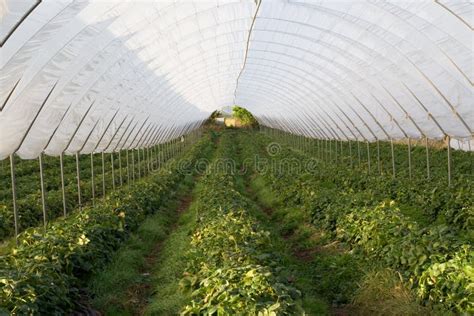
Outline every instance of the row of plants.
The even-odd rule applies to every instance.
[[[307,154],[321,163],[321,167],[318,171],[321,180],[330,179],[332,181],[325,181],[326,185],[337,187],[343,190],[364,191],[371,195],[371,200],[378,202],[388,199],[396,201],[404,213],[413,217],[419,224],[424,226],[434,223],[445,223],[468,234],[473,231],[474,223],[474,178],[473,169],[474,161],[472,152],[465,152],[458,150],[452,152],[453,159],[452,168],[453,179],[451,185],[447,185],[445,168],[431,170],[430,179],[426,178],[426,170],[422,167],[412,166],[412,176],[409,175],[408,164],[407,145],[399,144],[394,145],[394,148],[397,176],[392,178],[391,163],[391,152],[390,143],[380,141],[379,148],[381,164],[390,168],[379,175],[377,169],[377,160],[376,156],[371,157],[372,171],[368,174],[367,155],[365,150],[366,143],[361,144],[361,165],[357,164],[356,142],[352,142],[352,147],[355,167],[351,168],[348,162],[348,142],[343,142],[344,156],[341,163],[341,151],[339,147],[339,161],[335,161],[334,143],[331,153],[324,151],[329,148],[324,148],[322,158],[318,151],[317,140],[306,140],[309,145],[298,148],[305,149],[301,156],[294,156],[298,159],[304,159],[308,158]],[[430,148],[431,163],[441,162],[446,167],[446,149]],[[426,161],[425,148],[420,146],[413,146],[411,154],[413,166],[418,161]],[[377,153],[376,144],[370,144],[372,156]],[[277,138],[284,141],[286,136]],[[326,160],[329,155],[333,160]]]
[[[256,205],[241,193],[235,170],[223,168],[222,162],[235,157],[237,149],[234,132],[228,131],[223,134],[219,148],[216,154],[216,161],[210,165],[207,173],[200,181],[196,199],[192,206],[197,212],[196,226],[192,233],[189,250],[185,254],[188,263],[180,283],[182,289],[189,294],[191,300],[181,311],[181,315],[282,315],[300,313],[299,306],[296,302],[300,296],[299,291],[291,285],[283,275],[284,265],[282,265],[280,257],[273,249],[271,232],[264,230],[249,210]]]
[[[369,159],[370,161],[370,173],[379,174],[379,167],[382,174],[392,176],[393,172],[391,144],[389,141],[370,142],[360,141],[323,140],[295,135],[278,130],[262,128],[271,138],[278,138],[279,142],[290,146],[327,162],[336,163],[349,167],[360,168],[369,174]],[[448,168],[448,161],[447,144],[445,140],[428,140],[428,153],[426,149],[426,139],[411,139],[409,148],[407,138],[397,141],[393,141],[393,149],[395,169],[395,176],[403,179],[410,178],[409,164],[411,164],[412,179],[420,179],[441,180],[443,184],[447,184]],[[474,175],[474,156],[473,152],[451,149],[451,171],[453,181],[457,181],[467,177],[472,179]],[[428,179],[428,166],[430,171],[430,176]]]
[[[113,178],[110,158],[105,160],[105,176],[102,172],[101,160],[100,155],[95,155],[94,178],[91,177],[89,157],[81,157],[80,162],[80,168],[81,204],[90,203],[93,197],[92,190],[92,184],[94,184],[94,197],[101,197],[103,193],[103,185],[107,192],[117,186],[125,184],[138,176],[142,176],[148,173],[148,162],[142,158],[139,165],[136,156],[133,166],[130,159],[128,170],[124,160],[120,166],[116,156],[114,162]],[[21,177],[26,181],[22,186],[28,190],[18,190],[23,194],[27,192],[33,192],[26,195],[17,195],[18,225],[20,232],[27,228],[40,225],[43,221],[43,215],[39,180],[35,178],[39,176],[36,171],[33,175]],[[58,166],[45,170],[45,191],[46,217],[48,221],[63,215],[63,201],[59,170]],[[71,160],[65,166],[65,190],[66,210],[69,212],[79,206],[75,161]],[[13,236],[15,232],[13,208],[10,195],[9,198],[0,202],[0,240]],[[171,157],[167,155],[162,157],[160,163]],[[23,160],[29,169],[30,164]]]
[[[18,197],[23,197],[40,190],[40,176],[39,163],[37,159],[24,160],[14,155],[15,167],[15,173],[16,191]],[[161,144],[149,150],[132,150],[128,151],[129,168],[134,167],[136,175],[140,170],[145,170],[143,163],[147,154],[154,159],[159,154],[166,157],[169,157],[180,148],[185,145],[179,142],[168,145]],[[59,189],[61,185],[60,170],[60,158],[57,156],[51,156],[43,155],[43,166],[44,184],[47,191]],[[11,202],[12,195],[10,162],[9,159],[1,160],[0,169],[0,201],[6,201]],[[111,170],[112,162],[117,173],[120,167],[125,167],[127,160],[127,151],[123,150],[112,154],[108,153],[104,153],[104,164],[106,170]],[[64,174],[66,183],[71,182],[75,182],[76,172],[76,159],[75,155],[63,155]],[[91,154],[80,154],[78,159],[81,178],[88,179],[91,177]],[[102,171],[102,154],[93,154],[94,173],[99,175]],[[138,164],[138,156],[140,156],[140,164]],[[119,163],[119,154],[121,158]]]
[[[401,272],[405,280],[417,293],[420,301],[427,304],[437,304],[448,310],[467,313],[474,311],[474,289],[473,252],[470,235],[461,233],[450,225],[435,223],[421,226],[403,214],[399,207],[405,207],[391,196],[386,194],[381,187],[390,187],[391,179],[380,177],[376,180],[363,176],[345,168],[316,161],[310,156],[295,152],[284,146],[278,153],[271,156],[264,150],[271,139],[264,136],[246,135],[246,141],[260,143],[261,153],[272,160],[271,165],[277,165],[283,161],[296,160],[303,166],[313,165],[310,170],[302,168],[296,172],[289,172],[280,168],[267,168],[261,175],[272,190],[289,207],[300,207],[312,218],[313,224],[322,229],[336,240],[342,241],[351,247],[353,251],[370,260],[375,260]],[[472,221],[468,218],[460,227],[469,231]],[[469,196],[462,203],[464,208],[472,208]],[[414,204],[415,212],[423,212]],[[448,203],[447,210],[452,206]]]
[[[79,297],[79,289],[83,287],[83,283],[92,272],[97,271],[109,260],[116,249],[147,216],[156,212],[185,178],[187,174],[192,172],[193,164],[210,145],[209,138],[205,137],[178,159],[172,159],[158,171],[146,178],[140,180],[130,189],[123,188],[112,192],[105,200],[98,203],[93,207],[87,207],[64,219],[58,220],[48,226],[46,230],[35,228],[28,229],[19,235],[17,246],[12,247],[8,254],[0,256],[0,314],[7,313],[14,315],[26,314],[65,315],[73,309]]]

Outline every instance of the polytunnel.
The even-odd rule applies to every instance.
[[[153,127],[157,142],[199,125],[213,110],[233,104],[244,104],[262,124],[313,137],[335,139],[378,140],[427,137],[437,139],[448,136],[464,142],[472,140],[474,122],[472,85],[473,71],[472,4],[461,1],[362,2],[346,1],[143,1],[139,2],[105,1],[6,1],[2,4],[1,49],[1,77],[0,158],[16,153],[23,158],[35,158],[42,152],[51,155],[112,149],[124,133],[131,132],[130,141],[119,146],[125,148],[134,146],[131,139]]]
[[[473,246],[474,216],[474,92],[474,4],[467,0],[0,0],[0,315],[407,315],[474,314]]]

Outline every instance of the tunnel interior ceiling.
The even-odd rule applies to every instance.
[[[50,155],[112,151],[148,146],[169,140],[199,127],[214,110],[235,104],[248,108],[263,125],[317,138],[367,141],[424,137],[438,139],[448,136],[457,141],[472,143],[474,120],[473,6],[467,1],[305,1],[301,0],[225,1],[26,1],[2,0],[0,4],[2,18],[0,24],[0,159],[16,152],[21,158],[34,158],[43,152]]]

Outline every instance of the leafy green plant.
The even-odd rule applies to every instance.
[[[184,164],[180,161],[172,160],[150,178],[140,180],[130,191],[123,189],[112,192],[103,202],[98,203],[93,207],[86,207],[80,212],[75,212],[68,217],[54,222],[45,231],[41,228],[30,228],[19,235],[19,245],[11,249],[11,252],[0,257],[0,312],[16,314],[34,314],[57,315],[64,314],[72,309],[83,279],[104,265],[124,239],[142,222],[147,215],[154,213],[190,170],[182,170],[183,165],[192,168],[192,164]],[[209,141],[207,138],[199,143],[184,155],[181,159],[195,161]]]
[[[405,282],[418,293],[418,299],[423,302],[442,306],[446,309],[457,312],[471,312],[474,289],[472,285],[473,250],[468,232],[472,224],[472,181],[463,175],[466,171],[461,163],[458,171],[461,175],[455,180],[452,187],[447,188],[441,183],[447,179],[434,174],[431,182],[423,178],[409,180],[408,176],[394,178],[376,174],[368,175],[363,167],[351,169],[342,163],[328,163],[317,159],[317,169],[311,173],[304,170],[298,173],[287,173],[276,170],[270,170],[261,174],[272,190],[287,207],[302,207],[312,219],[314,225],[325,230],[328,234],[352,247],[354,253],[400,271],[404,277]],[[299,151],[294,151],[287,147],[282,147],[281,151],[270,158],[270,164],[276,165],[284,159],[297,159],[304,166],[307,161],[313,158]],[[247,136],[245,142],[257,142],[261,148],[266,148],[271,139],[263,136]],[[381,146],[381,156],[387,156],[387,147]],[[422,223],[415,222],[411,216],[417,216]],[[407,217],[407,208],[411,213]],[[435,281],[429,277],[435,275]],[[404,161],[399,156],[397,161]]]
[[[233,116],[238,119],[239,119],[241,123],[243,126],[256,127],[258,124],[257,120],[254,117],[248,110],[242,107],[236,105],[232,108]]]

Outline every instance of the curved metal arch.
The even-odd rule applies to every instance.
[[[290,68],[294,68],[299,70],[305,73],[307,76],[311,76],[315,77],[319,79],[318,82],[322,82],[326,83],[327,82],[319,77],[315,76],[308,72],[300,68],[295,67],[291,65],[286,64],[279,61],[274,60],[270,60],[272,61],[283,65],[289,66]],[[381,127],[381,123],[374,117],[362,102],[358,99],[357,100],[363,107],[366,111],[377,124],[383,130],[385,134],[387,134],[383,128]],[[339,93],[344,95],[344,93],[340,90],[337,87],[335,91]],[[354,96],[353,93],[352,96]],[[288,72],[290,71],[285,71]]]
[[[460,121],[466,128],[470,133],[470,130],[467,124],[459,114],[455,111],[453,106],[451,105],[447,99],[444,99],[444,101],[448,102],[450,105],[451,110],[455,113],[456,116]],[[294,58],[293,56],[286,54],[285,55],[285,56],[290,58]],[[439,100],[439,98],[436,98],[435,95],[433,95],[435,98]],[[429,80],[428,77],[427,80]],[[436,87],[435,89],[437,89]],[[429,91],[428,89],[427,91]]]
[[[287,79],[287,77],[281,77],[277,78],[276,76],[270,76],[271,72],[263,71],[266,74],[263,76],[256,76],[266,81],[270,81],[273,83],[287,82],[290,86],[290,87],[295,89],[284,89],[287,94],[292,94],[296,91],[299,86],[295,84],[291,84]],[[331,115],[327,113],[325,109],[318,103],[316,103],[320,112],[324,113],[343,134],[347,139],[347,137],[338,123],[334,119]],[[312,111],[313,109],[312,107],[308,107],[303,105],[299,108],[310,111],[312,115],[318,117],[318,111]],[[312,90],[306,90],[303,95],[307,95],[306,91],[316,96],[317,101],[320,102],[324,101],[317,93]],[[275,84],[276,85],[272,85],[279,90],[283,89]],[[322,119],[326,125],[331,126],[321,117],[318,118]],[[274,80],[267,80],[269,79],[276,79]],[[301,97],[299,94],[297,97]],[[352,129],[350,133],[353,133]],[[309,100],[310,102],[314,100]]]
[[[290,99],[285,96],[281,96],[281,93],[274,92],[272,93],[276,93],[280,95],[280,99],[284,99],[289,100],[288,104],[294,104],[291,99]],[[267,94],[263,95],[259,95],[257,91],[251,94],[254,95],[261,97],[260,98],[268,99]],[[333,134],[333,132],[328,127],[323,124],[327,130],[328,134]],[[320,129],[323,130],[325,130],[320,127],[320,125],[315,122]],[[297,116],[295,116],[295,119],[297,120],[300,118]],[[283,115],[281,115],[281,117],[286,117]],[[327,135],[325,131],[324,134],[326,134]],[[262,87],[259,88],[262,89]],[[263,89],[266,90],[268,89]]]
[[[21,91],[19,91],[17,97],[11,102],[16,103],[20,98],[22,94],[22,92],[30,88],[31,85],[35,83],[35,78],[42,74],[42,71],[45,67],[50,66],[52,60],[56,57],[63,52],[64,48],[71,44],[76,38],[80,36],[89,28],[93,28],[97,25],[104,25],[102,31],[113,22],[107,23],[110,21],[98,21],[95,25],[91,24],[84,24],[82,28],[80,29],[71,37],[63,44],[63,46],[51,53],[51,57],[43,62],[43,64],[39,70],[34,75],[29,78],[29,82],[25,85]],[[97,35],[90,39],[92,40],[103,32],[99,31],[95,34]],[[108,10],[107,12],[111,12],[118,4]],[[62,91],[62,88],[57,92],[58,96]],[[70,6],[71,5],[64,7],[63,11]],[[42,31],[40,29],[38,32]],[[8,65],[6,63],[5,67]],[[23,45],[20,49],[24,46]],[[57,80],[60,81],[60,79]]]
[[[283,64],[290,67],[290,69],[294,69],[295,67],[291,65],[275,60],[266,60],[278,63]],[[313,77],[315,76],[311,73],[307,72],[307,71],[300,68],[298,69],[300,70],[306,74],[308,76]],[[319,82],[326,82],[319,77],[315,77],[320,80],[316,81],[318,82],[313,82],[316,84]],[[335,90],[339,93],[341,94],[345,94],[343,92]],[[282,71],[289,72],[289,71],[285,69],[281,69]],[[194,88],[195,90],[199,90],[199,86]],[[365,126],[368,127],[368,125],[369,124],[365,123]],[[318,86],[319,90],[320,89],[322,88]],[[248,57],[251,59],[254,57]],[[259,66],[261,65],[257,64],[255,64]],[[377,138],[375,135],[373,136],[376,138]],[[360,114],[359,117],[361,120]],[[273,68],[275,68],[274,66]]]
[[[384,6],[389,6],[393,9],[395,7],[397,11],[406,13],[415,18],[429,24],[440,33],[445,35],[449,37],[465,48],[469,52],[469,47],[465,46],[463,42],[456,39],[441,29],[436,24],[432,23],[421,16],[417,15],[412,12],[407,10],[402,7],[398,6],[395,2],[383,2],[383,7]],[[380,6],[382,2],[367,1],[372,5],[380,8],[389,14],[395,17],[400,21],[410,26],[413,30],[417,30],[416,26],[413,26],[410,19],[402,19],[399,15],[395,14],[391,11],[384,8]],[[452,59],[445,51],[440,45],[435,44],[443,55],[448,59],[459,72],[459,73],[463,75],[466,80],[472,85],[474,84],[466,74],[462,70]],[[425,37],[429,41],[434,44],[427,34],[423,32],[419,32],[419,34]],[[440,4],[438,0],[434,0],[434,2]]]
[[[315,116],[320,122],[329,132],[334,138],[340,138],[337,132],[336,133],[334,129],[332,129],[331,125],[327,123],[327,122],[324,118],[320,116],[315,113],[310,113],[313,115],[313,119]],[[297,107],[298,107],[298,103],[294,103],[298,101],[297,100],[288,98],[286,96],[282,97],[281,96],[282,94],[278,91],[280,90],[273,90],[272,94],[276,94],[280,95],[280,99],[286,99],[291,101],[286,104],[291,104]],[[264,87],[269,86],[274,88],[278,88],[278,86],[272,82],[271,85],[268,80],[264,83]],[[303,113],[309,109],[305,107],[301,107],[301,113]],[[258,95],[258,91],[256,89],[254,94]],[[291,93],[291,90],[286,90],[287,93]],[[257,84],[257,86],[261,87],[262,85]],[[255,86],[255,83],[251,85],[251,86]],[[340,129],[339,125],[336,126]]]
[[[384,33],[389,34],[401,42],[405,42],[411,45],[410,43],[393,32],[376,24],[363,19],[360,17],[356,17],[347,13],[332,9],[327,8],[316,4],[311,4],[306,7],[311,8],[317,11],[343,21],[351,25],[354,25],[364,32],[368,33],[379,42],[387,43],[391,48],[395,50],[408,61],[409,61],[412,66],[415,66],[415,63],[411,60],[407,54],[400,50],[397,46],[386,40],[386,38],[379,35],[375,30],[382,30]],[[439,49],[438,45],[434,43],[430,40],[428,40],[431,44]],[[416,69],[421,73],[428,78],[420,69]],[[435,62],[441,67],[439,68],[443,68],[439,62],[440,61]],[[361,24],[355,22],[363,22]],[[386,12],[385,9],[381,11]],[[419,35],[421,32],[418,32]],[[381,9],[377,7],[379,10]]]

